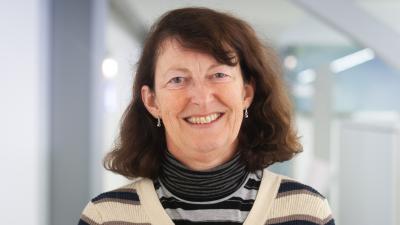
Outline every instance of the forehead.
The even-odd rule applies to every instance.
[[[177,64],[177,63],[181,64],[190,63],[194,61],[199,62],[208,63],[218,63],[216,59],[211,55],[204,52],[183,47],[180,42],[173,38],[169,38],[161,43],[157,56],[156,66],[167,66],[170,64]]]

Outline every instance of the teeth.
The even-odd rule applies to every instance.
[[[205,117],[191,117],[187,118],[187,121],[191,122],[189,123],[200,124],[204,124],[209,123],[215,120],[219,117],[220,113],[213,113],[215,114],[211,114]]]

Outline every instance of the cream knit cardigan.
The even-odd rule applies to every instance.
[[[260,186],[255,202],[243,225],[259,225],[272,224],[296,220],[306,220],[318,224],[332,224],[332,216],[330,207],[326,198],[306,189],[287,191],[284,193],[277,193],[282,182],[297,182],[290,178],[272,172],[265,168]],[[144,178],[139,178],[134,181],[113,191],[120,191],[136,193],[138,197],[138,201],[131,201],[124,199],[101,197],[101,195],[88,203],[84,209],[81,216],[80,224],[100,225],[125,224],[173,225],[174,224],[163,208],[159,200],[151,180]],[[311,188],[305,185],[305,187]]]

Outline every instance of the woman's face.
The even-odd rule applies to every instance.
[[[142,99],[150,113],[155,117],[160,117],[165,128],[166,136],[166,143],[169,151],[179,160],[190,167],[195,168],[197,163],[211,161],[218,165],[229,159],[234,154],[238,141],[238,134],[243,118],[243,110],[250,105],[254,94],[253,86],[249,84],[244,84],[239,63],[234,67],[218,63],[212,56],[183,48],[174,40],[167,40],[164,44],[161,52],[157,60],[155,74],[155,93],[151,91],[148,86],[142,86]]]

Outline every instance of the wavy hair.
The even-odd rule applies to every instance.
[[[294,127],[291,103],[282,78],[282,71],[278,58],[272,48],[265,45],[259,40],[255,32],[248,23],[229,14],[206,8],[196,8],[192,7],[172,10],[162,15],[151,28],[145,40],[141,56],[139,60],[133,86],[132,99],[122,116],[119,135],[114,144],[113,150],[106,155],[103,161],[103,165],[106,169],[122,175],[128,178],[145,177],[153,179],[157,177],[164,152],[166,148],[165,131],[161,128],[156,127],[154,117],[147,111],[141,98],[141,87],[146,84],[154,91],[155,69],[158,55],[165,40],[169,38],[175,38],[185,48],[208,54],[212,56],[221,63],[233,66],[240,62],[244,82],[252,82],[255,86],[255,92],[252,104],[248,109],[250,117],[243,120],[238,136],[239,142],[237,150],[241,152],[241,159],[248,171],[253,171],[267,167],[276,162],[284,162],[303,150]]]

